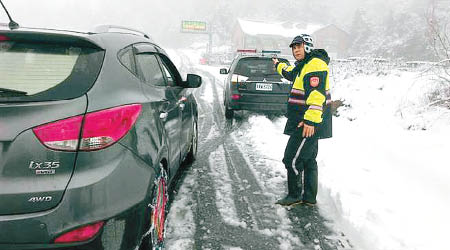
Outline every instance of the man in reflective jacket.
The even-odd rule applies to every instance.
[[[303,34],[294,38],[290,45],[294,57],[296,61],[294,66],[289,66],[285,63],[281,63],[274,57],[273,61],[279,74],[288,80],[293,82],[293,84],[288,101],[287,116],[288,119],[285,128],[284,133],[290,136],[289,140],[286,146],[283,161],[287,170],[288,180],[288,195],[275,203],[282,205],[304,204],[312,206],[316,204],[316,198],[318,186],[318,177],[316,157],[318,152],[318,139],[331,137],[331,114],[330,107],[331,101],[329,81],[329,73],[328,64],[330,60],[326,51],[322,49],[314,49],[313,40],[309,35]]]

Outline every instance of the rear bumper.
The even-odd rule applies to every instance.
[[[229,108],[235,110],[241,110],[258,111],[262,111],[262,112],[266,111],[275,112],[286,113],[287,109],[287,107],[285,103],[264,103],[244,102],[235,102],[230,104]]]
[[[60,203],[54,208],[46,211],[26,214],[0,216],[0,249],[52,249],[60,246],[51,243],[55,238],[63,233],[78,227],[100,221],[107,221],[105,228],[113,222],[119,221],[123,229],[134,222],[134,228],[142,223],[134,221],[129,223],[129,218],[135,218],[138,209],[140,215],[146,207],[145,202],[148,196],[150,181],[154,179],[154,169],[149,166],[124,147],[118,143],[108,148],[97,152],[79,153],[73,176]],[[121,220],[116,220],[120,216]],[[75,243],[80,245],[85,243]]]
[[[248,93],[236,92],[240,97],[237,101],[230,98],[229,99],[228,107],[233,110],[241,110],[260,111],[264,112],[265,111],[275,112],[286,113],[287,107],[288,93],[280,94],[262,94]]]
[[[288,99],[287,95],[267,95],[245,94],[240,94],[240,98],[238,100],[234,100],[230,99],[229,104],[229,108],[235,110],[241,110],[262,111],[266,111],[286,113],[287,109],[287,99]]]

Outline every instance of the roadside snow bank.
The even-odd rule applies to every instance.
[[[321,214],[335,222],[336,231],[346,232],[356,249],[371,250],[414,250],[445,249],[447,228],[450,223],[450,170],[447,166],[447,155],[450,150],[450,143],[445,139],[450,138],[450,118],[448,110],[428,105],[426,94],[432,92],[435,86],[432,80],[420,77],[418,73],[397,71],[392,71],[386,74],[372,74],[368,75],[356,74],[333,83],[333,99],[345,100],[346,105],[339,109],[339,117],[333,117],[333,138],[320,141],[318,161],[320,186],[318,200]],[[246,141],[252,144],[256,151],[270,161],[267,166],[276,167],[282,176],[286,176],[281,161],[288,136],[282,135],[285,117],[271,121],[264,116],[250,115],[248,119],[249,128],[245,129]],[[286,182],[275,175],[264,182],[267,188],[281,185]],[[286,191],[278,188],[279,195]],[[279,159],[279,165],[272,162]]]
[[[319,165],[319,189],[318,206],[322,215],[331,219],[339,231],[346,232],[357,250],[412,250],[447,249],[447,238],[450,221],[450,171],[447,154],[450,150],[450,111],[433,104],[428,97],[440,89],[433,77],[423,77],[418,73],[392,70],[384,66],[379,70],[365,70],[352,72],[344,68],[334,68],[332,75],[332,98],[344,100],[345,105],[338,110],[339,117],[333,117],[333,138],[320,141],[318,161]],[[274,190],[270,195],[274,200],[284,194],[285,171],[281,161],[288,136],[282,135],[285,118],[270,120],[263,116],[251,115],[244,127],[235,132],[234,136],[241,137],[239,141],[251,144],[255,152],[263,155],[267,164],[259,167],[271,168],[271,174],[263,176],[256,174],[267,190]],[[219,70],[211,68],[211,73],[220,79]]]
[[[450,220],[448,212],[450,208],[450,173],[447,154],[450,150],[450,143],[445,139],[450,138],[449,111],[442,108],[427,106],[425,97],[435,86],[430,80],[419,77],[417,73],[405,72],[394,72],[386,76],[360,75],[336,82],[332,93],[334,98],[346,100],[347,106],[339,110],[340,117],[334,119],[332,139],[321,141],[319,154],[321,193],[322,199],[332,198],[336,211],[323,211],[325,216],[328,213],[340,215],[341,226],[345,226],[362,249],[399,249],[444,249],[447,243],[446,234]]]

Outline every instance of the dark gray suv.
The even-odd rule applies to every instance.
[[[89,33],[22,28],[12,30],[0,26],[0,249],[52,249],[56,248],[91,249],[160,249],[163,244],[169,185],[182,162],[195,160],[197,148],[197,105],[192,91],[201,85],[201,77],[190,73],[184,81],[163,49],[145,35],[133,30],[104,25],[101,32]]]
[[[234,115],[234,111],[239,110],[246,110],[268,112],[283,114],[286,112],[288,96],[292,86],[290,82],[284,80],[277,72],[271,58],[274,54],[254,53],[244,53],[237,56],[232,63],[229,70],[224,68],[219,70],[221,74],[228,74],[224,84],[224,89],[223,96],[225,111],[225,117],[230,120]],[[284,58],[277,58],[282,62],[289,64],[288,60]]]

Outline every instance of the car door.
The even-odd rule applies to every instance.
[[[181,111],[177,95],[168,84],[168,82],[164,75],[161,65],[157,57],[157,52],[153,45],[149,44],[142,44],[138,45],[135,45],[136,63],[138,70],[140,73],[143,83],[143,91],[148,96],[151,101],[156,103],[160,112],[159,117],[163,125],[164,130],[164,135],[167,137],[169,154],[169,164],[171,169],[176,169],[180,163],[180,135],[182,126],[181,119]]]
[[[181,137],[180,139],[181,157],[184,157],[187,152],[190,145],[190,134],[193,122],[193,113],[192,106],[189,100],[191,98],[190,95],[192,90],[182,87],[182,81],[179,72],[171,61],[167,56],[163,54],[159,54],[159,60],[160,58],[164,74],[167,80],[169,87],[175,96],[178,101],[178,103],[181,113],[181,124],[182,126],[180,135]]]

